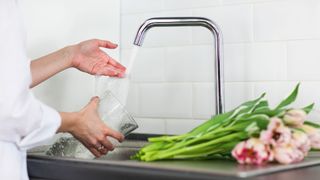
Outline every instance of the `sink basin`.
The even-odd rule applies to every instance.
[[[120,144],[116,144],[114,150],[109,152],[105,155],[100,157],[101,158],[94,158],[89,151],[86,150],[84,146],[80,144],[77,140],[71,137],[67,137],[69,138],[62,138],[54,144],[51,146],[42,146],[32,149],[28,152],[29,155],[33,155],[48,156],[54,158],[54,157],[65,158],[70,158],[92,160],[110,160],[119,161],[130,160],[130,157],[134,155],[142,147],[148,142],[144,141],[133,141],[135,140],[125,141]],[[85,154],[81,156],[76,155],[77,151],[81,150],[80,151]]]
[[[139,148],[122,147],[115,149],[114,151],[110,152],[106,155],[99,158],[99,160],[112,160],[117,161],[122,160],[120,161],[130,160],[130,157],[134,155],[137,151],[138,153]]]
[[[177,180],[180,175],[184,177],[180,179],[186,179],[185,175],[192,175],[198,177],[194,179],[212,179],[212,177],[218,177],[243,178],[253,177],[266,174],[292,169],[317,165],[320,164],[320,153],[318,152],[311,153],[303,162],[288,165],[270,164],[264,166],[260,166],[238,165],[235,161],[218,159],[214,160],[200,161],[190,161],[185,160],[146,162],[140,162],[129,158],[148,142],[144,141],[132,140],[127,140],[121,144],[117,145],[115,150],[102,157],[94,159],[85,159],[75,158],[71,156],[60,156],[58,152],[56,156],[49,156],[45,154],[48,149],[49,148],[44,146],[36,148],[28,152],[28,161],[31,167],[35,166],[37,170],[37,176],[42,177],[46,175],[44,172],[48,172],[49,166],[52,163],[52,168],[56,168],[58,166],[66,166],[66,164],[71,164],[61,170],[69,172],[70,169],[79,168],[85,168],[89,173],[89,170],[94,172],[100,169],[101,173],[112,172],[116,167],[122,169],[118,171],[130,171],[134,174],[139,171],[143,171],[143,174],[153,172],[160,172],[166,174],[172,173],[176,175],[175,177]]]

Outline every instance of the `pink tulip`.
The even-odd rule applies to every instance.
[[[273,147],[273,149],[274,159],[278,162],[282,164],[289,164],[301,161],[304,159],[304,153],[297,148],[292,144],[286,144],[288,145],[277,146]]]
[[[255,138],[251,138],[247,140],[242,142],[241,142],[235,146],[235,147],[232,151],[232,156],[241,164],[251,164],[260,165],[269,161],[273,161],[273,155],[271,151],[269,146],[261,142],[259,139]]]
[[[296,127],[301,127],[306,119],[307,117],[307,116],[306,112],[300,109],[294,109],[287,111],[284,116],[283,119],[286,125]]]
[[[292,135],[292,144],[301,151],[304,155],[305,156],[306,156],[311,148],[311,142],[307,134],[303,132],[299,131],[296,130]]]
[[[302,128],[307,134],[311,142],[311,147],[314,149],[320,149],[320,134],[319,130],[311,126],[307,125],[303,125]]]
[[[260,139],[263,143],[268,144],[270,144],[274,146],[278,146],[283,144],[287,144],[290,143],[291,139],[291,130],[283,124],[282,120],[276,117],[272,118],[271,117],[267,130],[262,131],[260,134]]]

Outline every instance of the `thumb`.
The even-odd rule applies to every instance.
[[[94,96],[94,98],[93,96],[87,106],[95,108],[97,108],[99,104],[100,100],[98,96]]]

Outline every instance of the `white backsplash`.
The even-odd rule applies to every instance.
[[[314,0],[121,0],[121,60],[126,60],[130,54],[135,33],[142,22],[149,18],[159,16],[201,16],[209,18],[216,22],[221,28],[224,38],[225,89],[226,111],[244,101],[258,96],[265,91],[272,106],[288,94],[297,82],[301,82],[301,91],[296,104],[297,108],[314,101],[319,109],[320,102],[320,0]],[[129,97],[128,106],[129,111],[133,113],[141,127],[138,132],[168,134],[183,133],[210,117],[214,112],[214,68],[213,38],[210,32],[203,28],[183,28],[156,28],[147,33],[146,39],[138,55],[132,76],[133,82]]]

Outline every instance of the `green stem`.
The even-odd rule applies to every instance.
[[[220,144],[222,145],[217,148],[214,148],[210,147],[206,149],[205,149],[201,152],[195,153],[193,152],[189,154],[183,154],[172,157],[175,159],[205,159],[210,157],[211,156],[219,154],[228,153],[235,147],[235,145],[239,143],[241,141],[234,141],[236,142],[232,142],[225,144]]]
[[[158,153],[148,157],[144,160],[149,161],[151,161],[160,159],[164,159],[172,157],[175,155],[184,153],[189,152],[196,151],[203,148],[217,144],[225,142],[233,141],[236,139],[240,139],[247,138],[248,136],[246,132],[240,132],[238,133],[230,134],[230,135],[217,139],[212,140],[207,142],[189,147],[182,148],[177,150],[164,153]]]
[[[171,142],[183,139],[184,138],[189,135],[187,134],[189,133],[175,136],[164,136],[156,137],[148,138],[149,143],[150,142],[154,142],[165,141]]]

